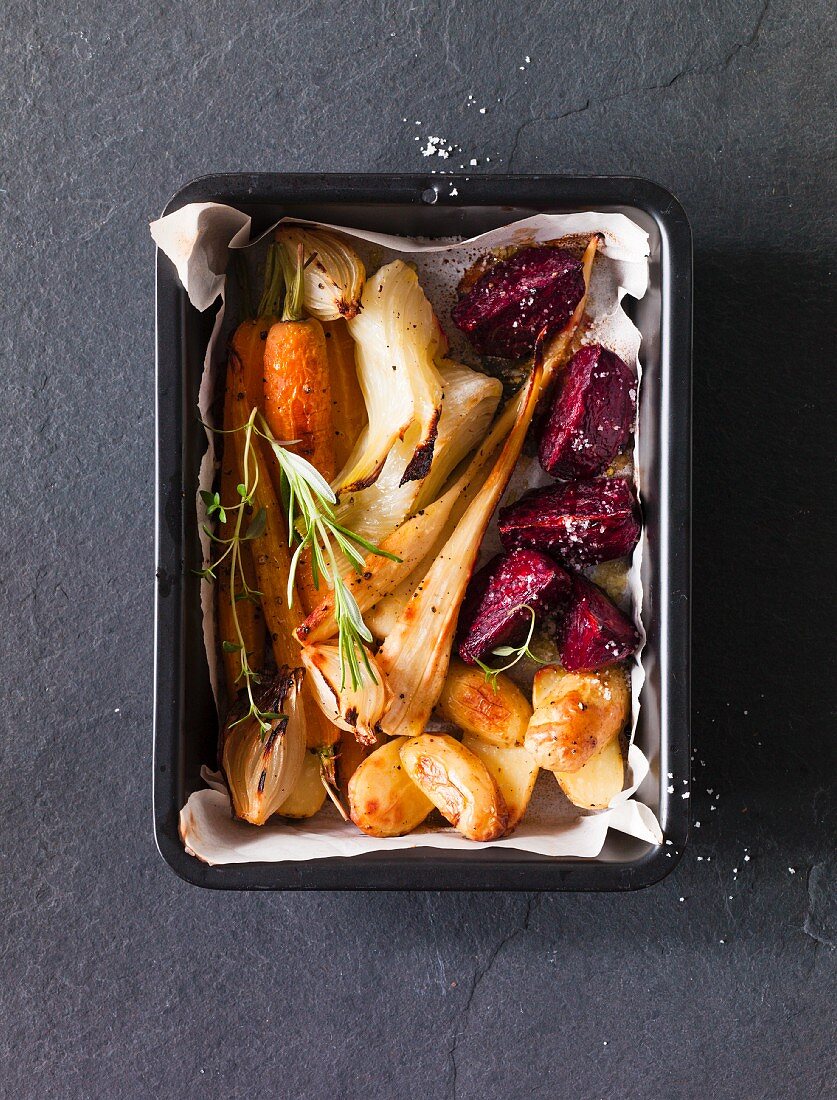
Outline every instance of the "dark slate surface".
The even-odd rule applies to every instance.
[[[834,1094],[833,1027],[835,917],[831,729],[832,576],[823,510],[833,496],[825,469],[834,431],[825,409],[834,374],[829,302],[833,256],[833,10],[826,1],[705,3],[342,3],[9,3],[2,19],[2,341],[6,391],[0,406],[7,543],[1,597],[6,630],[2,753],[0,1087],[3,1096],[562,1097],[819,1097]],[[693,220],[696,240],[694,700],[695,828],[689,854],[666,882],[636,896],[218,895],[181,884],[154,851],[150,813],[153,443],[153,248],[145,225],[183,181],[210,170],[455,170],[474,157],[477,171],[635,172],[657,179],[681,198]],[[461,146],[448,160],[420,155],[431,134]]]

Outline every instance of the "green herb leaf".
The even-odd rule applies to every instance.
[[[267,516],[265,508],[260,508],[256,513],[251,521],[243,538],[248,540],[258,538],[264,535],[266,528]]]

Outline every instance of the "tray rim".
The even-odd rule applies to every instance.
[[[154,838],[160,855],[178,876],[191,884],[217,889],[288,889],[620,891],[644,888],[664,879],[680,861],[689,833],[689,800],[669,801],[665,844],[629,861],[537,856],[511,849],[453,853],[423,849],[420,861],[408,851],[309,861],[209,865],[186,853],[176,829],[180,806],[177,776],[162,763],[179,737],[175,717],[182,688],[174,666],[160,661],[162,637],[179,638],[181,573],[178,547],[165,522],[172,496],[180,497],[180,446],[182,423],[179,399],[171,401],[167,380],[179,374],[183,359],[183,330],[188,303],[171,264],[158,248],[156,252],[155,415],[155,596],[153,798]],[[201,176],[180,187],[165,206],[164,215],[192,201],[257,204],[267,202],[353,203],[464,206],[627,206],[640,209],[657,223],[661,242],[661,308],[667,327],[662,353],[669,392],[668,436],[678,440],[663,456],[667,469],[664,506],[669,554],[665,560],[668,591],[681,597],[666,608],[669,660],[677,673],[666,686],[666,708],[661,720],[668,733],[667,752],[679,775],[688,775],[691,749],[690,726],[692,230],[683,207],[665,187],[643,177],[534,174],[501,174],[443,177],[420,173],[221,173]],[[459,194],[453,198],[439,190],[443,182],[455,181]]]

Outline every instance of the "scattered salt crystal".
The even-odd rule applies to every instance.
[[[697,861],[703,861],[704,857],[702,856],[697,856]]]
[[[471,160],[470,158],[469,165],[472,166],[476,166],[478,163],[477,159],[472,158]]]
[[[669,785],[667,789],[667,790],[669,794],[674,793],[674,789],[675,789],[673,785]]]
[[[697,821],[694,823],[696,828],[700,828],[701,826],[701,825],[700,821]]]
[[[745,862],[750,861],[750,856],[745,854],[744,859]]]
[[[458,189],[454,187],[453,187],[450,192],[450,196],[453,197],[458,195]]]
[[[685,800],[689,798],[690,796],[690,792],[686,791],[688,792],[685,792],[681,793],[681,798]]]
[[[679,896],[679,900],[681,903],[685,901],[685,898],[681,896],[680,898]]]
[[[796,870],[792,867],[788,867],[788,870],[791,875],[795,875],[796,874]]]
[[[724,939],[720,939],[719,942],[720,944],[724,944],[725,942],[725,940]]]
[[[487,108],[483,107],[479,109],[479,113],[484,115],[485,113],[486,115],[486,109]]]

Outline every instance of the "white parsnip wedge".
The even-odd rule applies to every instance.
[[[407,739],[394,739],[373,752],[357,767],[348,783],[348,794],[351,820],[364,832],[375,837],[404,836],[421,824],[433,808],[433,803],[412,781],[402,763],[399,751]]]
[[[540,769],[531,754],[522,746],[502,746],[490,744],[474,735],[466,734],[461,744],[482,760],[495,782],[504,799],[508,812],[507,833],[511,832],[523,817],[528,806]]]
[[[608,807],[612,798],[621,792],[624,786],[625,765],[620,738],[615,738],[593,756],[576,772],[554,772],[555,777],[564,793],[576,807],[592,810],[602,810]]]
[[[456,829],[471,840],[488,841],[497,839],[505,833],[508,823],[508,811],[503,797],[488,768],[474,753],[450,736],[437,734],[424,734],[407,740],[400,748],[401,760],[408,775]]]

